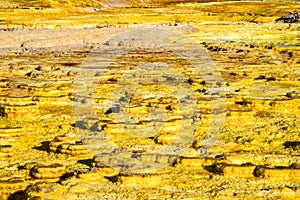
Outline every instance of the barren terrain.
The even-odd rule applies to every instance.
[[[129,1],[61,1],[53,0],[41,1],[1,0],[0,6],[0,199],[193,199],[300,199],[300,47],[299,22],[289,23],[274,20],[300,10],[300,4],[296,1],[186,1],[161,0]]]

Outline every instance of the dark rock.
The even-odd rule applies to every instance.
[[[280,22],[289,23],[293,23],[300,22],[300,13],[294,12],[289,13],[287,16],[283,16],[275,20],[275,22]]]

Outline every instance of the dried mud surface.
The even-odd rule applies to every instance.
[[[299,35],[300,23],[275,23],[276,19],[300,9],[299,2],[196,1],[122,1],[118,2],[106,1],[43,1],[4,1],[0,3],[0,199],[212,199],[298,199],[300,195],[300,47]]]

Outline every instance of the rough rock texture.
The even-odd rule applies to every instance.
[[[291,13],[285,16],[279,18],[275,20],[275,22],[279,22],[281,21],[285,23],[293,23],[300,22],[300,13],[295,12],[291,12]]]
[[[83,155],[83,156],[89,153],[85,146],[84,146],[80,140],[77,135],[69,134],[65,134],[60,136],[55,137],[55,139],[50,142],[48,151],[51,152],[66,154],[68,154],[72,156],[78,156]]]
[[[299,24],[294,20],[300,7],[299,2],[196,1],[151,0],[137,1],[42,1],[2,0],[0,6],[0,199],[212,199],[297,199],[300,195],[300,75]]]

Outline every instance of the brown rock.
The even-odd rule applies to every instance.
[[[6,199],[14,193],[18,191],[24,190],[26,188],[27,184],[24,180],[16,178],[9,178],[11,179],[0,180],[0,199]]]
[[[13,156],[14,154],[13,150],[12,145],[0,145],[0,158],[8,158]]]
[[[24,134],[24,130],[25,132],[24,128],[20,127],[11,127],[7,128],[0,128],[0,138],[12,138],[17,137]]]
[[[89,154],[88,150],[86,148],[82,143],[80,139],[77,135],[73,134],[63,134],[65,135],[58,136],[52,141],[50,142],[49,147],[49,152],[52,152],[66,154],[73,156],[85,156]]]
[[[45,179],[55,181],[59,180],[59,179],[66,171],[65,167],[63,165],[59,164],[52,164],[47,166],[43,165],[37,164],[29,171],[31,171],[31,175],[33,178],[40,179]]]
[[[33,104],[31,105],[17,105],[11,106],[5,105],[7,106],[0,106],[0,116],[8,118],[35,118],[37,115],[39,110],[37,105]]]
[[[78,173],[78,178],[80,178],[80,180],[91,183],[91,182],[95,183],[105,183],[109,182],[109,180],[108,178],[117,176],[119,174],[119,170],[114,169],[110,168],[100,168],[96,169],[87,170],[84,172]]]

